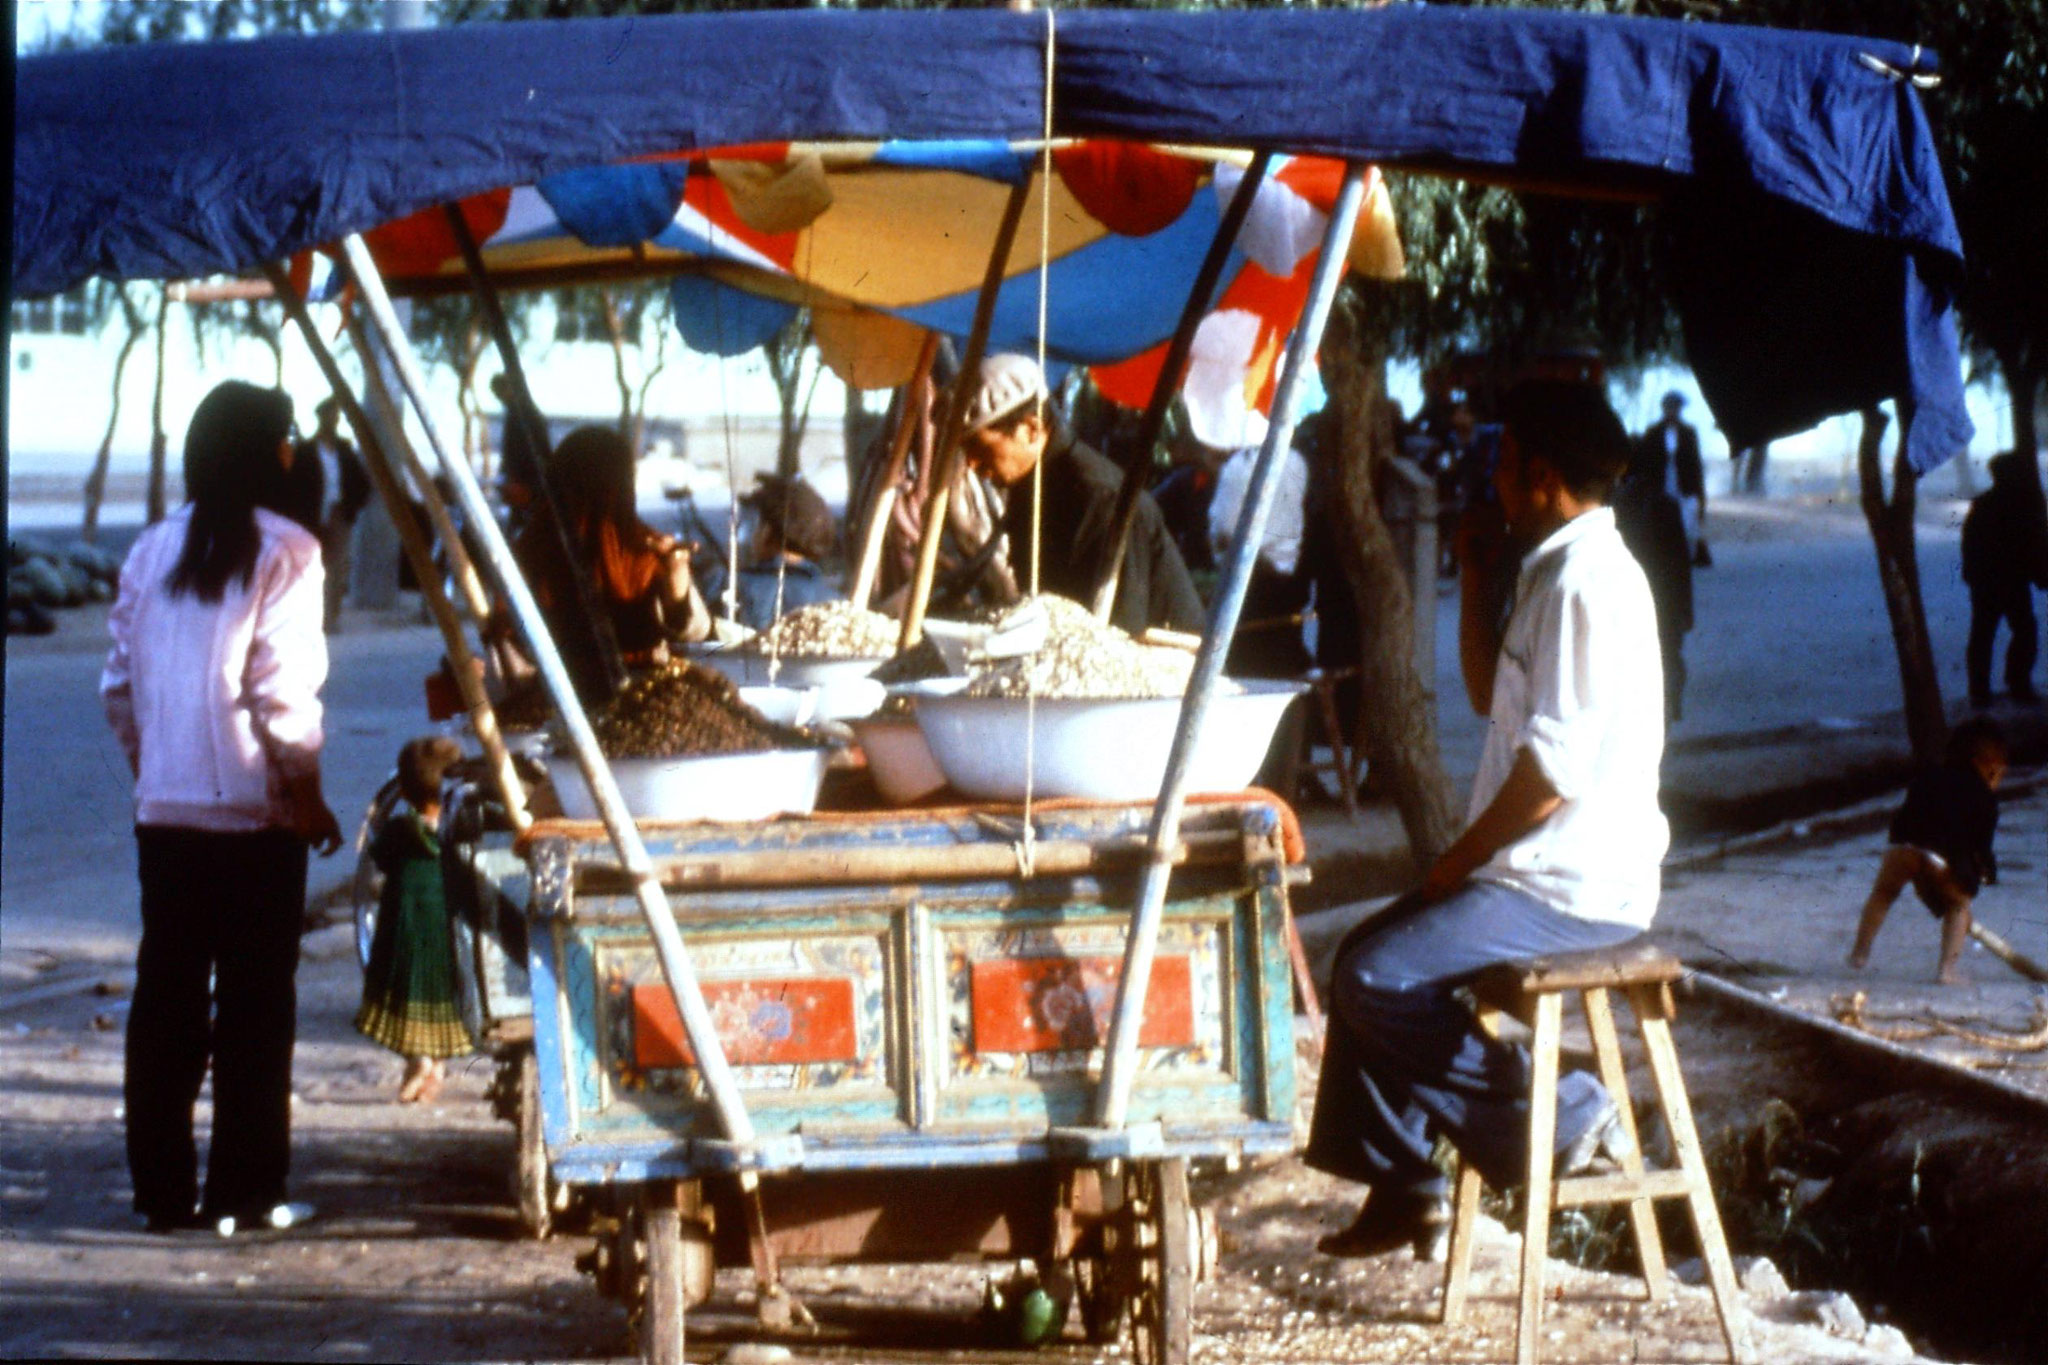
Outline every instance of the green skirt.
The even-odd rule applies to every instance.
[[[427,858],[410,858],[388,871],[355,1027],[367,1037],[403,1056],[445,1058],[470,1053],[472,1044],[457,1007],[454,963],[438,862]]]

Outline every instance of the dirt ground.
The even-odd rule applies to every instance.
[[[301,978],[302,1038],[296,1068],[294,1193],[321,1210],[310,1226],[223,1242],[210,1236],[149,1237],[129,1214],[119,1115],[125,969],[112,963],[82,974],[72,964],[34,979],[11,967],[0,1038],[0,1356],[337,1360],[605,1359],[632,1352],[626,1318],[574,1265],[590,1238],[566,1232],[542,1244],[520,1238],[507,1192],[512,1130],[490,1114],[486,1062],[460,1064],[438,1104],[411,1108],[394,1103],[398,1063],[349,1031],[358,979],[345,926],[309,934]],[[1494,1224],[1481,1244],[1471,1323],[1447,1330],[1432,1320],[1442,1271],[1401,1253],[1366,1262],[1335,1262],[1314,1253],[1314,1238],[1354,1212],[1356,1191],[1287,1160],[1248,1171],[1204,1174],[1196,1191],[1217,1209],[1225,1247],[1217,1274],[1197,1293],[1197,1360],[1490,1362],[1511,1356],[1514,1239]],[[754,1323],[748,1274],[723,1270],[714,1301],[690,1314],[692,1359],[1115,1361],[1120,1352],[1082,1343],[1075,1319],[1061,1344],[1035,1352],[996,1349],[975,1319],[988,1269],[948,1266],[793,1270],[790,1285],[822,1324],[819,1335],[767,1335]],[[1683,1287],[1670,1306],[1648,1306],[1637,1282],[1553,1265],[1551,1282],[1565,1293],[1546,1316],[1546,1359],[1557,1361],[1707,1361],[1725,1359],[1705,1291]],[[1773,1362],[1915,1359],[1902,1337],[1886,1328],[1826,1331],[1813,1296],[1758,1294],[1757,1359]],[[1680,1045],[1695,1061],[1711,1049],[1696,1038]]]

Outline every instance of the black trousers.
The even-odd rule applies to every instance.
[[[1971,586],[1971,625],[1966,648],[1966,662],[1969,688],[1973,699],[1988,699],[1995,636],[2001,621],[2009,625],[2011,633],[2005,658],[2004,675],[2009,691],[2022,699],[2032,690],[2031,676],[2037,655],[2037,628],[2033,610],[2031,586],[2024,581],[1992,587]]]
[[[157,826],[137,826],[143,931],[126,1045],[124,1092],[127,1151],[137,1213],[164,1218],[186,1217],[198,1203],[194,1107],[211,1059],[214,1103],[204,1213],[244,1216],[283,1201],[289,1164],[290,1078],[296,1015],[295,975],[305,898],[307,847],[281,829],[237,834]]]

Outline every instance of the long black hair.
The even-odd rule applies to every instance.
[[[184,455],[184,484],[192,510],[182,551],[165,584],[173,597],[191,592],[204,602],[219,602],[231,578],[245,587],[251,582],[261,542],[254,513],[257,506],[276,508],[286,497],[286,474],[278,448],[292,434],[293,412],[291,400],[283,391],[232,380],[217,385],[198,405],[188,429]]]
[[[594,552],[602,526],[610,525],[622,546],[630,550],[645,549],[653,538],[636,511],[635,459],[631,446],[615,428],[587,424],[572,431],[558,444],[547,462],[548,480],[572,534],[587,554]]]

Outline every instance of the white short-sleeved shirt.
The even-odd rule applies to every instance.
[[[1564,803],[1537,827],[1493,856],[1474,876],[1523,891],[1560,911],[1583,919],[1647,927],[1655,911],[1669,830],[1657,802],[1665,702],[1654,610],[1646,578],[1620,539],[1611,509],[1599,508],[1571,520],[1529,554],[1519,570],[1515,600],[1498,658],[1486,741],[1472,794],[1469,818],[1475,818],[1498,794],[1519,752],[1526,748]]]
[[[1293,575],[1298,564],[1304,525],[1304,509],[1309,467],[1299,451],[1291,447],[1284,453],[1279,480],[1264,530],[1260,555],[1270,568],[1281,575]],[[1209,512],[1211,544],[1221,555],[1233,541],[1259,449],[1251,446],[1232,454],[1219,470]]]

